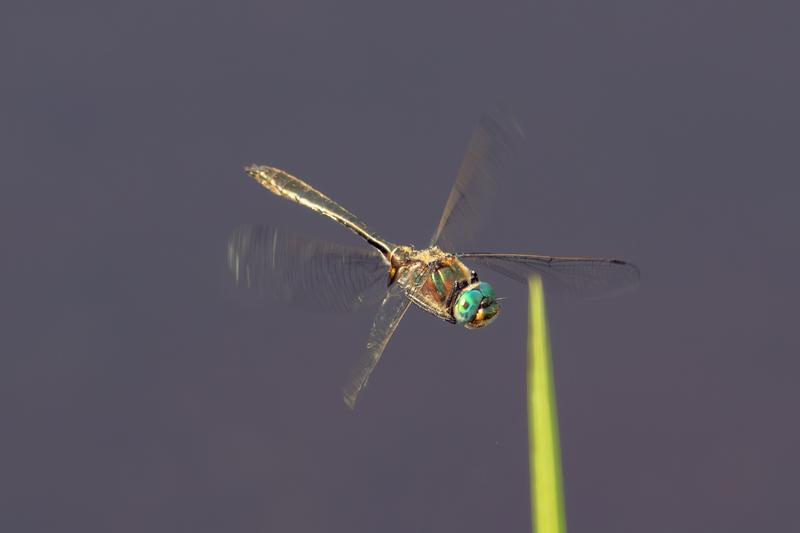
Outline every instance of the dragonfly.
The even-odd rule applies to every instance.
[[[496,187],[502,167],[515,153],[524,136],[517,122],[505,114],[495,113],[482,116],[469,140],[466,152],[437,227],[427,247],[419,249],[387,240],[371,229],[360,219],[329,197],[289,172],[271,166],[252,165],[245,168],[246,172],[267,190],[334,220],[364,239],[371,248],[359,248],[306,238],[262,225],[242,226],[233,231],[228,242],[228,264],[237,285],[265,290],[284,300],[305,304],[313,309],[353,310],[380,301],[363,354],[355,365],[342,391],[345,404],[352,410],[404,315],[412,304],[443,321],[473,329],[483,328],[499,317],[500,301],[492,286],[467,264],[483,267],[522,283],[538,273],[548,284],[585,297],[606,296],[636,287],[640,277],[638,268],[630,262],[614,258],[563,257],[518,253],[462,252],[484,218]]]

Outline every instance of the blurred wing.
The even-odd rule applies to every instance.
[[[417,293],[423,286],[428,274],[427,269],[403,269],[398,273],[398,277],[390,287],[375,317],[367,343],[366,350],[352,370],[350,378],[343,390],[344,401],[350,409],[354,409],[358,395],[365,386],[372,372],[378,363],[383,352],[399,323],[411,304],[413,299],[417,299]]]
[[[379,251],[345,246],[333,243],[310,239],[263,225],[245,225],[234,230],[228,240],[228,265],[236,285],[287,303],[298,304],[311,310],[351,311],[369,303],[377,303],[385,291],[385,285],[388,278],[388,266]]]
[[[459,253],[459,258],[485,266],[497,272],[522,283],[527,283],[528,278],[534,273],[540,274],[546,283],[572,295],[591,298],[610,296],[636,287],[640,279],[639,269],[631,263],[616,259],[559,257],[519,254]]]
[[[389,289],[374,320],[367,342],[366,350],[352,370],[347,384],[343,389],[343,395],[346,405],[352,410],[355,406],[358,395],[366,385],[370,375],[378,363],[387,344],[411,303],[402,287],[395,282]]]
[[[485,215],[491,209],[498,178],[503,165],[515,152],[516,147],[524,137],[522,130],[513,119],[499,111],[482,117],[473,133],[468,145],[467,151],[448,199],[438,226],[431,240],[431,245],[437,245],[444,250],[456,250],[464,248],[480,225]]]

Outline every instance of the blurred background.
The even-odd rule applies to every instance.
[[[364,345],[374,310],[348,314],[315,314],[269,301],[256,306],[232,295],[225,260],[227,235],[241,223],[261,223],[346,245],[361,241],[330,221],[269,194],[241,171],[247,163],[284,167],[327,193],[391,240],[424,246],[432,235],[476,119],[497,102],[514,112],[528,140],[498,192],[499,208],[477,240],[476,250],[623,257],[643,271],[640,289],[614,299],[589,301],[550,297],[550,318],[560,410],[568,523],[572,532],[797,531],[799,341],[797,336],[798,186],[800,125],[797,5],[791,2],[670,1],[342,2],[11,2],[0,7],[0,314],[0,528],[4,531],[262,531],[288,532],[529,531],[524,383],[527,291],[513,282],[484,273],[506,299],[501,319],[483,331],[456,329],[413,308],[399,327],[355,412],[346,411],[339,390]]]

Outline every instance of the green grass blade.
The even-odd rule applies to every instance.
[[[529,279],[529,321],[527,375],[529,450],[532,525],[534,533],[566,533],[566,523],[563,496],[559,433],[555,389],[552,367],[544,294],[541,278],[536,277]]]

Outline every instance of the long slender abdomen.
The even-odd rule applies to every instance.
[[[363,238],[370,244],[379,250],[387,257],[396,246],[382,238],[368,228],[364,222],[327,196],[291,174],[273,167],[253,165],[245,169],[248,173],[252,177],[268,190],[277,195],[309,208],[334,220],[347,227]]]

